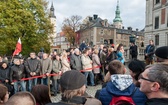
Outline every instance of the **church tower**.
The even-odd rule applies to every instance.
[[[113,21],[113,25],[116,27],[114,28],[118,28],[121,29],[123,24],[122,25],[122,20],[120,16],[119,2],[119,0],[117,2],[117,4],[115,14],[115,19]]]
[[[50,8],[50,12],[49,16],[51,23],[53,26],[53,32],[54,33],[50,34],[50,37],[54,38],[53,39],[53,41],[50,41],[53,43],[51,44],[53,47],[54,43],[53,45],[54,41],[54,40],[56,36],[56,17],[54,13],[54,9],[55,10],[53,5],[53,1]]]

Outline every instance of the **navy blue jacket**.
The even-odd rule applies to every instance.
[[[102,105],[109,105],[112,99],[112,96],[115,95],[122,96],[120,95],[125,96],[130,96],[133,92],[135,88],[136,88],[134,84],[132,84],[126,89],[122,91],[117,88],[116,87],[111,81],[107,83],[107,86],[100,91],[99,99],[102,103]],[[145,95],[140,90],[139,92],[139,88],[138,87],[132,96],[132,98],[135,104],[138,105],[145,105],[145,103],[147,99]]]

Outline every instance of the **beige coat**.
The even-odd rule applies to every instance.
[[[82,61],[83,68],[84,70],[90,68],[92,68],[92,62],[91,64],[92,61],[89,57],[89,56],[82,55],[81,59]],[[84,72],[88,72],[93,70],[91,69],[89,70],[84,71]]]
[[[69,60],[64,58],[61,60],[62,66],[61,70],[64,74],[64,72],[71,70],[69,61],[67,61]]]
[[[100,66],[101,64],[100,65],[100,60],[98,56],[98,54],[94,54],[92,55],[93,67]],[[100,68],[97,68],[93,69],[93,71],[95,74],[100,73]]]
[[[87,100],[84,105],[102,105],[102,104],[98,99],[94,98],[87,98]]]

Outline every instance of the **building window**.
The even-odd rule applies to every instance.
[[[160,0],[156,0],[155,4],[161,3],[160,2]]]
[[[159,44],[159,35],[156,35],[155,38],[155,45],[158,46]]]
[[[104,40],[103,38],[100,38],[100,43],[103,44]]]
[[[101,35],[104,34],[104,30],[102,28],[100,33]]]
[[[159,27],[159,17],[155,17],[155,29],[158,29]]]

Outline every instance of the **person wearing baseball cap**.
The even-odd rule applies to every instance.
[[[168,63],[168,46],[163,46],[158,48],[157,48],[155,52],[155,54],[157,58],[157,62],[161,62]]]
[[[86,87],[85,85],[86,81],[86,77],[81,73],[80,72],[75,70],[70,70],[72,71],[67,71],[64,73],[62,75],[60,79],[60,83],[62,95],[62,99],[61,101],[57,103],[51,103],[46,105],[72,105],[76,104],[85,105],[102,105],[100,101],[94,98],[85,96],[86,91]]]

